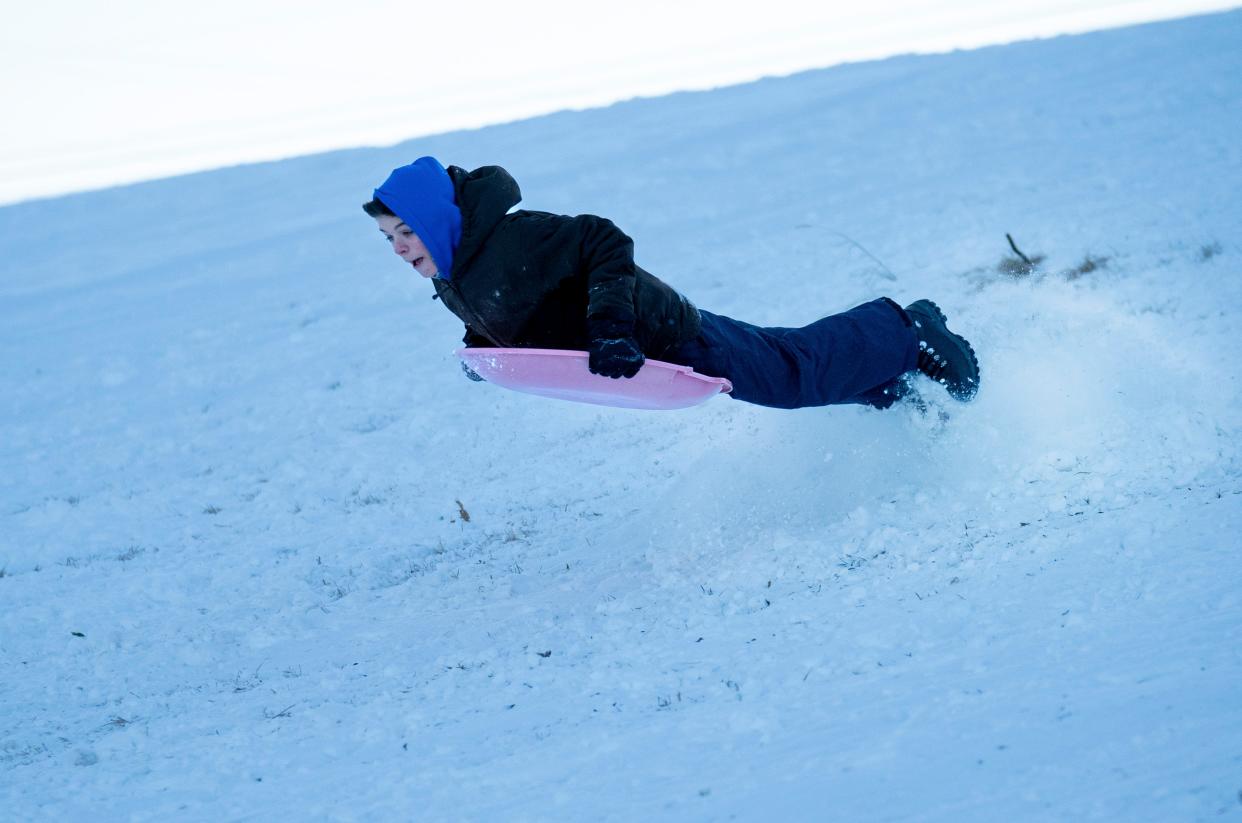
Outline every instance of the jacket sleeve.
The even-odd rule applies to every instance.
[[[485,348],[496,347],[495,343],[475,331],[467,324],[462,342],[468,347],[477,348]]]
[[[601,339],[633,336],[636,320],[634,308],[635,268],[633,257],[633,240],[608,219],[592,215],[581,215],[574,218],[580,241],[580,259],[587,275],[588,296],[587,319],[588,334],[593,339]]]

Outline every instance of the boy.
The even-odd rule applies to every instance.
[[[883,297],[801,328],[763,328],[697,309],[689,300],[633,262],[633,241],[609,220],[591,215],[568,216],[527,210],[509,211],[522,199],[516,181],[498,165],[469,171],[425,157],[395,170],[362,208],[373,217],[397,254],[433,283],[437,296],[466,325],[464,343],[474,347],[528,347],[587,350],[591,372],[616,379],[634,377],[647,357],[693,367],[698,373],[730,379],[735,399],[782,409],[855,402],[885,409],[910,391],[905,375],[917,370],[940,383],[958,400],[971,400],[979,386],[979,365],[970,343],[947,329],[945,316],[934,303],[923,299],[905,308]]]

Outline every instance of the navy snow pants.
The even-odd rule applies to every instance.
[[[799,328],[760,327],[701,310],[702,330],[697,337],[666,354],[662,359],[691,367],[701,374],[728,378],[733,384],[732,398],[751,403],[785,409],[836,404],[863,404],[885,409],[895,401],[896,378],[916,367],[918,348],[909,317],[898,304],[887,298],[881,298]]]

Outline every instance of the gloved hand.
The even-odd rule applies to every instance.
[[[466,362],[462,361],[461,366],[463,373],[471,380],[477,382],[484,382],[485,379],[467,365]]]
[[[636,340],[631,337],[592,339],[589,349],[589,368],[592,373],[616,379],[623,377],[628,378],[634,377],[642,367],[645,358]]]

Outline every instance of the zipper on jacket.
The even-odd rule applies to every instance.
[[[478,329],[482,331],[483,335],[500,347],[499,338],[491,332],[485,324],[481,320],[481,315],[472,308],[468,302],[463,297],[461,292],[451,280],[445,282],[446,287],[450,289],[463,307],[474,317],[475,323]]]

